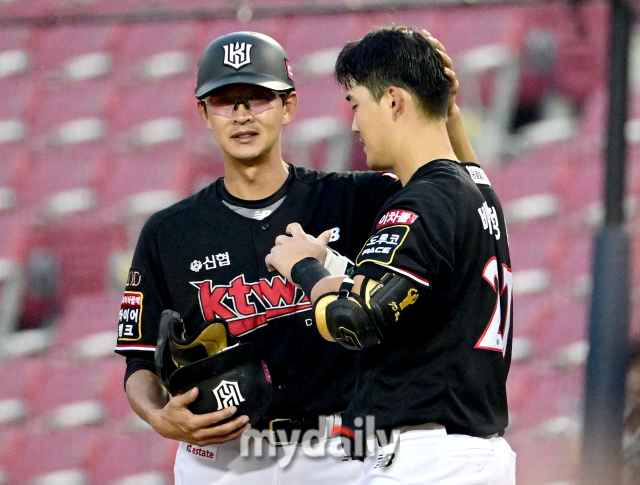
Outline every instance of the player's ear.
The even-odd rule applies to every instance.
[[[284,103],[284,109],[283,126],[288,125],[293,119],[297,108],[298,100],[297,95],[295,91],[294,91],[289,94]]]
[[[406,105],[405,107],[406,101],[405,91],[395,86],[390,86],[387,90],[383,97],[383,101],[387,103],[391,111],[392,118],[394,121],[400,117],[405,111]]]
[[[199,115],[201,119],[205,125],[209,130],[213,130],[212,129],[208,115],[207,109],[205,101],[201,100],[197,100],[197,107]]]

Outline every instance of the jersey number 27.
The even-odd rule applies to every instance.
[[[511,322],[511,310],[513,294],[512,277],[512,270],[504,264],[500,269],[496,258],[492,257],[485,266],[483,272],[483,277],[491,286],[497,295],[496,305],[492,316],[483,334],[475,345],[475,348],[502,352],[504,356],[506,351]],[[506,322],[503,330],[502,321],[502,314],[500,302],[501,296],[506,291],[507,293],[507,305],[505,318]],[[502,270],[502,285],[500,285],[500,270]]]

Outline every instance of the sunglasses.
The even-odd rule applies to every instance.
[[[276,106],[278,98],[287,99],[288,93],[277,92],[268,90],[264,90],[259,92],[238,96],[230,94],[228,95],[212,95],[202,100],[213,114],[219,115],[230,118],[241,104],[253,115],[259,114]]]

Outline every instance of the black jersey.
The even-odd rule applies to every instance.
[[[377,427],[383,429],[434,422],[444,425],[449,433],[460,433],[484,437],[503,431],[507,425],[507,405],[505,385],[510,364],[512,332],[512,277],[507,235],[502,209],[487,177],[479,166],[444,160],[435,160],[421,167],[404,187],[382,207],[370,238],[357,258],[357,273],[376,279],[390,271],[407,277],[419,284],[421,289],[417,301],[409,306],[385,342],[373,348],[362,351],[355,399],[350,409],[350,416],[375,415]]]
[[[287,183],[272,212],[258,221],[236,213],[223,198],[222,181],[213,184],[191,197],[153,215],[143,228],[135,252],[120,312],[119,337],[116,352],[131,356],[144,352],[152,359],[155,350],[160,313],[166,309],[176,310],[182,316],[189,332],[206,320],[216,317],[226,318],[232,334],[244,342],[251,341],[258,345],[272,377],[274,394],[269,416],[282,417],[342,411],[346,408],[353,386],[354,354],[322,339],[312,323],[311,304],[303,292],[277,273],[268,271],[264,260],[278,235],[284,234],[288,223],[298,222],[308,234],[316,236],[326,230],[332,229],[330,247],[353,260],[369,234],[371,225],[384,201],[401,187],[395,178],[373,172],[329,174],[292,166],[293,177]]]

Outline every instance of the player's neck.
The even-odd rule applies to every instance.
[[[225,177],[224,182],[225,188],[232,196],[244,200],[261,200],[269,197],[279,190],[281,186],[285,183],[289,174],[288,166],[279,155],[278,157],[270,157],[262,160],[242,163],[241,161],[225,159]]]
[[[422,166],[434,160],[441,159],[457,160],[456,156],[449,139],[445,122],[434,122],[413,124],[401,133],[396,145],[398,148],[394,163],[393,170],[400,180],[403,186],[406,185],[415,172]]]

